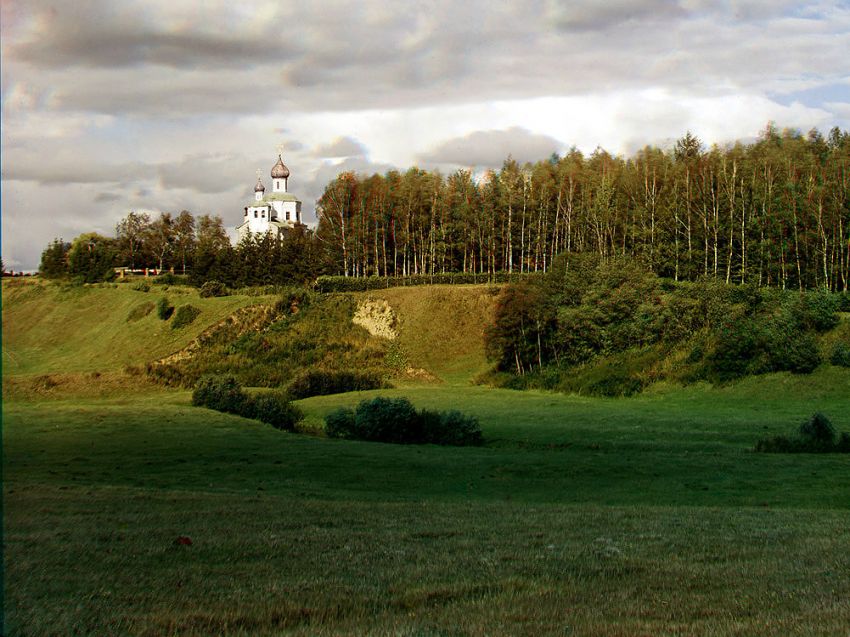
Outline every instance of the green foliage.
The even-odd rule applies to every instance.
[[[378,373],[367,371],[315,369],[307,369],[296,376],[287,387],[287,393],[294,399],[301,399],[314,396],[384,388],[389,386]]]
[[[355,414],[353,409],[341,407],[330,412],[325,418],[325,430],[327,436],[333,438],[352,439],[356,438]]]
[[[560,256],[542,281],[506,286],[498,302],[493,326],[487,335],[487,351],[498,370],[532,376],[520,383],[502,380],[512,387],[539,387],[610,396],[634,394],[662,373],[680,380],[727,381],[751,375],[777,371],[809,374],[822,362],[817,334],[833,329],[838,323],[836,295],[820,291],[799,293],[765,289],[750,284],[729,286],[708,280],[679,284],[658,279],[636,260],[617,258],[604,262],[597,256]],[[643,360],[644,368],[609,366],[604,360]],[[673,351],[681,352],[675,365],[661,365],[662,359]],[[626,356],[630,352],[643,351],[653,355]],[[648,373],[653,367],[666,370]]]
[[[149,292],[151,288],[150,284],[146,281],[142,280],[134,283],[130,288],[135,291],[139,291],[145,293]]]
[[[171,325],[171,329],[179,329],[190,324],[201,314],[201,310],[193,305],[187,304],[178,307],[174,313],[174,316]]]
[[[303,414],[298,408],[291,404],[286,396],[279,392],[271,392],[253,396],[247,394],[233,376],[209,376],[201,379],[197,384],[192,395],[192,404],[261,421],[281,430],[293,431],[298,422],[303,419]]]
[[[839,300],[836,295],[822,290],[803,292],[791,305],[791,311],[796,323],[805,329],[819,332],[825,332],[835,327],[839,321],[837,313],[839,306]]]
[[[288,431],[293,431],[295,427],[304,417],[303,413],[289,401],[286,395],[281,393],[272,392],[258,395],[252,398],[253,418],[271,425],[277,429]]]
[[[850,368],[850,344],[843,342],[838,342],[833,347],[830,358],[831,365],[833,365]]]
[[[192,395],[192,405],[197,406],[203,406],[218,411],[240,415],[250,412],[252,402],[239,383],[233,376],[205,376],[198,381]]]
[[[166,272],[155,277],[154,282],[158,284],[167,285],[188,285],[188,277],[184,275],[180,275],[169,272]]]
[[[166,320],[170,319],[175,309],[167,297],[163,296],[158,300],[156,304],[157,316],[162,320]]]
[[[315,285],[315,291],[322,293],[367,291],[392,287],[407,286],[449,284],[457,285],[464,284],[502,283],[540,278],[543,273],[510,273],[506,272],[484,273],[447,272],[427,275],[351,277],[323,275],[317,278]]]
[[[777,436],[756,441],[755,451],[769,453],[850,453],[850,435],[843,433],[836,439],[837,433],[831,421],[822,413],[817,412],[800,425],[795,436]]]
[[[482,440],[480,426],[477,419],[454,410],[443,412],[428,410],[417,411],[407,398],[388,398],[378,397],[360,402],[355,410],[337,409],[326,416],[326,434],[331,437],[400,444],[430,444],[460,446],[481,444]]]
[[[155,304],[152,302],[144,302],[138,305],[137,305],[128,313],[127,322],[132,322],[137,321],[151,313],[155,309]]]
[[[432,410],[421,410],[419,416],[422,422],[422,430],[425,443],[452,446],[460,446],[479,445],[483,442],[481,429],[477,418],[462,413],[456,410],[451,410],[443,412]]]
[[[802,423],[799,428],[799,434],[800,438],[811,443],[828,445],[834,442],[836,434],[835,430],[830,420],[822,413],[816,412],[812,417]]]
[[[205,282],[200,288],[199,295],[203,298],[227,296],[229,293],[226,286],[221,281],[211,280]]]
[[[276,288],[273,293],[279,294],[279,298],[275,306],[276,312],[281,315],[288,315],[295,314],[308,307],[311,303],[315,301],[315,294],[311,291],[302,287],[296,287],[286,286],[281,288]]]
[[[71,278],[84,283],[91,283],[114,280],[115,275],[114,269],[116,254],[115,241],[95,233],[87,233],[79,236],[73,241],[68,254],[68,273]]]
[[[65,278],[68,274],[68,254],[72,245],[59,239],[54,239],[45,249],[42,253],[39,271],[40,276],[50,279]]]

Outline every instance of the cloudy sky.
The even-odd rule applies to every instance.
[[[36,269],[42,248],[55,236],[69,240],[85,230],[113,234],[116,222],[130,210],[211,212],[235,227],[260,169],[267,180],[280,143],[291,172],[290,189],[303,200],[306,220],[314,219],[314,203],[325,183],[341,170],[378,171],[415,165],[449,171],[462,167],[498,166],[509,153],[519,160],[536,160],[575,146],[588,153],[598,146],[625,155],[648,143],[667,146],[689,129],[708,143],[754,138],[770,119],[780,127],[850,129],[850,2],[598,0],[353,2],[126,0],[2,0],[2,256],[7,268]]]

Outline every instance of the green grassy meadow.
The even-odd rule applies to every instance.
[[[467,384],[484,362],[468,314],[454,325],[444,299],[460,293],[411,288],[384,292],[400,316],[400,342],[413,363],[442,379],[395,389],[310,398],[299,402],[306,415],[301,434],[285,434],[260,423],[191,406],[189,392],[164,389],[119,371],[135,361],[129,353],[116,354],[97,367],[103,341],[72,332],[69,344],[44,345],[37,358],[28,355],[42,328],[19,326],[24,314],[3,285],[4,385],[3,419],[5,635],[623,635],[846,635],[850,620],[850,462],[848,456],[755,454],[750,450],[759,437],[787,433],[816,409],[828,414],[838,430],[850,431],[850,372],[826,364],[810,376],[769,375],[726,386],[657,386],[634,398],[607,399],[494,389]],[[372,395],[407,396],[419,407],[460,410],[478,416],[486,440],[483,447],[404,446],[325,439],[319,432],[324,414]],[[139,291],[83,288],[80,305],[94,295],[113,307],[103,328],[116,336]],[[208,324],[253,299],[205,299]],[[63,372],[72,380],[45,390],[31,375]],[[158,357],[180,348],[193,336],[189,331],[170,344],[151,345]],[[72,367],[62,348],[76,347],[93,365]],[[466,307],[491,307],[477,289]],[[440,323],[428,328],[427,312],[438,313]]]

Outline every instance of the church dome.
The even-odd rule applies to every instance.
[[[289,169],[283,164],[281,156],[279,155],[277,163],[273,167],[271,171],[271,177],[275,179],[282,178],[288,178],[290,174]]]
[[[254,190],[256,194],[256,192],[264,192],[265,188],[260,179],[258,177],[258,180]]]

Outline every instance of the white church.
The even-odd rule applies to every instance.
[[[243,222],[236,227],[239,241],[251,234],[263,234],[271,232],[276,237],[280,236],[284,230],[302,222],[301,211],[301,201],[294,195],[288,192],[288,180],[291,172],[283,162],[280,151],[277,162],[272,168],[270,173],[272,186],[272,192],[268,195],[258,172],[257,182],[254,189],[255,198],[251,205],[244,207],[244,215]]]

